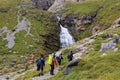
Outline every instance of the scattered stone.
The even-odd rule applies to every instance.
[[[15,52],[17,51],[13,51],[13,54],[17,53]]]
[[[111,27],[114,28],[120,27],[120,18],[118,18],[115,22],[115,24]]]
[[[120,36],[117,34],[113,34],[114,37],[118,38]]]
[[[13,63],[16,63],[17,61],[18,60],[14,59],[10,61]]]
[[[114,28],[120,27],[120,24],[116,24],[111,27]]]
[[[109,50],[115,49],[116,43],[115,44],[113,40],[110,41],[106,43],[102,43],[101,49],[100,50],[101,52],[105,52]]]
[[[117,52],[118,50],[118,48],[116,48],[115,47],[114,52]]]
[[[115,22],[115,24],[120,24],[120,18],[118,18]]]
[[[15,59],[14,59],[10,61],[10,64],[12,67],[16,64],[17,60]]]
[[[107,56],[107,55],[108,54],[104,53],[101,55],[102,57]]]

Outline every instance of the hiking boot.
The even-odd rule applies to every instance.
[[[37,75],[40,76],[40,73]]]
[[[41,73],[41,77],[42,76],[45,74]]]
[[[55,75],[53,73],[50,75]]]

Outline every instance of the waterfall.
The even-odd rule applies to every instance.
[[[67,28],[64,27],[60,24],[61,31],[60,32],[60,45],[61,43],[60,47],[63,48],[72,44],[75,42],[73,38],[69,32]],[[60,21],[61,19],[58,15],[57,18],[60,23]]]
[[[63,27],[60,23],[61,32],[60,33],[60,40],[61,48],[68,46],[74,43],[75,42],[73,38],[70,34],[67,28]]]

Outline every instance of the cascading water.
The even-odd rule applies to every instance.
[[[60,38],[61,48],[68,46],[74,43],[75,42],[73,38],[70,34],[67,28],[64,28],[61,24],[60,26],[61,30],[60,34]]]
[[[60,47],[62,48],[70,45],[74,43],[75,42],[73,38],[70,34],[67,28],[63,27],[60,23],[61,32],[60,30],[60,45],[61,43]],[[58,21],[60,21],[60,17],[58,16],[57,15]]]

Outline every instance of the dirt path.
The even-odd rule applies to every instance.
[[[94,42],[94,39],[87,39],[84,41],[86,42],[80,45],[76,46],[76,50],[78,48],[82,50],[80,51],[78,51],[78,52],[74,54],[74,59],[80,58],[83,52],[85,52],[87,49],[88,48],[84,46],[87,44],[91,44],[90,43]],[[47,74],[46,72],[43,76],[37,77],[35,77],[29,80],[45,80],[51,77],[52,77],[48,71]],[[55,74],[59,73],[58,72],[58,68],[57,68],[54,70]],[[58,52],[59,53],[62,51]]]
[[[54,76],[49,74],[51,73],[48,72],[46,73],[42,76],[35,77],[29,80],[45,80],[51,77],[52,77]],[[58,72],[58,68],[55,68],[54,72],[55,76]]]

